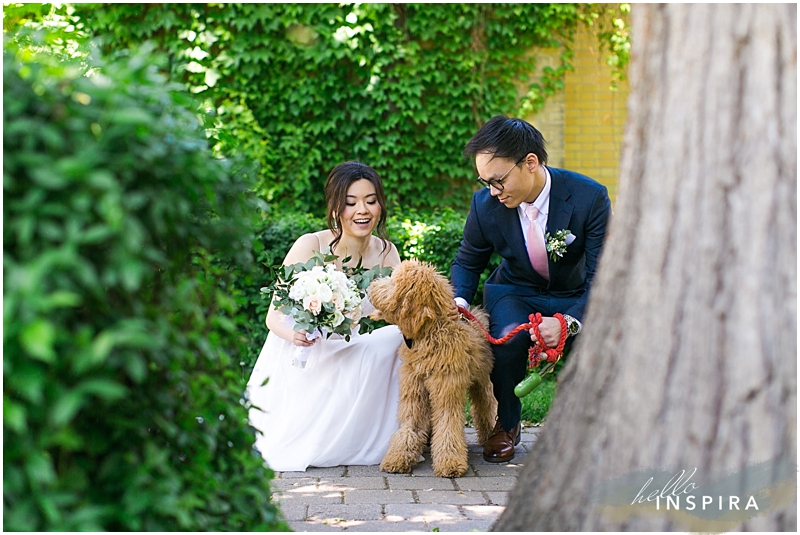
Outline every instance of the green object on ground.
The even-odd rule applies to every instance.
[[[538,373],[534,372],[530,374],[514,388],[514,392],[517,397],[522,398],[529,394],[537,387],[542,383],[542,377]]]

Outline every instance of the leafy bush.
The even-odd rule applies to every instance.
[[[401,258],[416,258],[436,265],[439,270],[449,278],[452,261],[455,257],[462,238],[463,229],[466,218],[466,212],[457,212],[451,209],[446,209],[436,212],[421,213],[414,211],[389,218],[389,230],[394,242],[398,246]],[[473,304],[481,304],[483,283],[501,261],[500,255],[494,254],[491,259],[489,265],[482,275]]]
[[[100,73],[87,78],[78,65],[22,55],[4,54],[4,354],[3,365],[4,529],[28,531],[85,531],[262,530],[286,528],[270,499],[270,472],[252,450],[254,439],[235,363],[246,349],[237,330],[236,291],[225,261],[246,266],[252,259],[245,191],[253,178],[250,170],[211,158],[203,128],[188,97],[158,74],[151,49],[114,61],[92,63]]]

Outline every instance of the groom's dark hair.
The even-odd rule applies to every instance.
[[[518,161],[530,153],[535,154],[542,165],[546,164],[547,156],[544,137],[535,127],[523,120],[502,115],[497,115],[484,124],[466,145],[463,155],[468,158],[484,152],[492,154],[494,158],[501,158]]]

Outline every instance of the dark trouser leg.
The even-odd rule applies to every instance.
[[[509,431],[519,423],[521,414],[521,403],[514,393],[514,387],[526,377],[528,349],[531,345],[529,331],[521,331],[505,344],[492,346],[494,358],[494,364],[491,376],[495,396],[498,402],[498,418],[504,430]],[[528,322],[529,315],[538,311],[532,308],[536,305],[528,299],[507,297],[498,302],[491,312],[491,335],[496,338],[501,338],[519,325]]]

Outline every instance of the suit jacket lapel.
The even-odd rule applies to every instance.
[[[556,231],[566,229],[569,223],[573,210],[573,204],[567,201],[570,197],[570,193],[565,184],[563,174],[557,169],[547,167],[551,176],[551,187],[547,228],[547,232],[552,236]],[[553,264],[551,260],[550,265],[552,271]]]
[[[505,240],[513,251],[526,250],[518,214],[516,209],[508,209],[498,201],[494,201],[492,211],[492,215],[500,230],[498,237]]]
[[[569,190],[566,186],[563,174],[557,169],[546,167],[550,171],[551,179],[551,188],[549,204],[549,210],[547,226],[547,232],[552,236],[559,230],[567,229],[570,221],[573,210],[573,204],[568,201],[571,195]],[[556,273],[560,266],[559,262],[554,262],[548,253],[548,261],[550,276],[550,284],[556,277]]]

